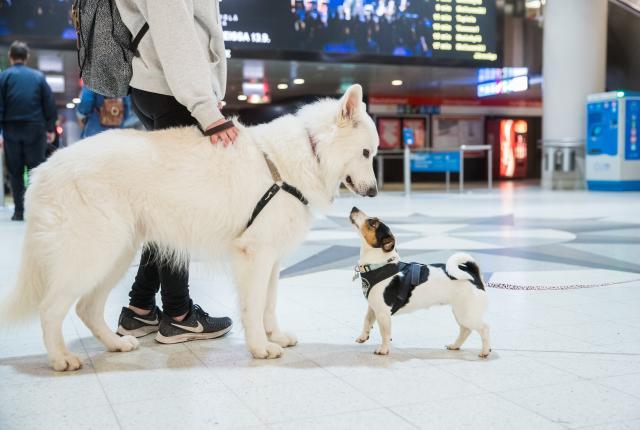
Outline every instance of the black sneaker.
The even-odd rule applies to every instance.
[[[155,340],[164,344],[171,344],[184,342],[192,340],[210,339],[220,337],[224,335],[231,330],[233,324],[231,319],[227,317],[221,317],[219,318],[211,317],[198,305],[193,305],[190,312],[184,320],[179,322],[165,315],[161,321]]]
[[[14,212],[14,213],[11,219],[13,221],[24,221],[24,216],[22,212]]]
[[[122,336],[129,335],[136,337],[142,337],[159,330],[160,323],[162,318],[160,310],[156,305],[155,309],[145,316],[140,316],[130,309],[123,306],[119,319],[116,333]]]

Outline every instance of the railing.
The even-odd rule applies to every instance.
[[[467,151],[487,151],[487,174],[488,190],[492,189],[492,145],[461,145],[460,150],[460,164],[459,187],[459,192],[463,192],[464,188],[464,153]]]
[[[378,188],[382,189],[384,182],[384,159],[403,159],[403,178],[405,195],[409,196],[411,193],[411,155],[416,153],[433,152],[439,152],[432,149],[411,150],[409,146],[405,146],[404,150],[383,150],[379,152],[377,156],[377,174]],[[492,145],[461,145],[459,149],[460,157],[459,184],[459,192],[464,192],[464,156],[466,152],[487,151],[487,177],[488,189],[492,188]],[[450,185],[450,171],[445,171],[446,190],[449,191]]]

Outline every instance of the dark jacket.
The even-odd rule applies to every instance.
[[[0,73],[0,123],[17,122],[27,122],[44,124],[47,130],[51,132],[54,130],[57,113],[54,99],[51,90],[42,73],[21,64],[17,64]]]

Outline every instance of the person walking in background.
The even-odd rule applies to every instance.
[[[149,32],[142,37],[138,46],[138,55],[132,59],[133,75],[130,83],[131,89],[132,108],[147,129],[156,130],[184,126],[199,126],[201,130],[208,130],[227,122],[220,111],[225,92],[227,69],[222,27],[218,0],[116,0],[116,5],[124,23],[132,34],[137,34],[148,23]],[[138,271],[130,293],[129,307],[123,307],[118,323],[118,334],[138,337],[157,331],[156,340],[162,343],[175,343],[198,339],[208,339],[222,336],[232,328],[232,320],[227,317],[216,318],[209,315],[191,300],[189,293],[189,268],[174,268],[162,260],[154,244],[149,244],[143,251]],[[238,133],[234,126],[210,135],[211,144],[230,145]],[[155,296],[160,289],[163,306],[163,315],[155,304]]]
[[[109,129],[118,128],[124,128],[131,111],[131,103],[129,97],[117,98],[107,98],[85,87],[81,90],[80,102],[77,106],[77,112],[83,127],[81,138],[89,137]]]
[[[0,120],[2,129],[4,150],[15,208],[12,220],[22,221],[24,214],[24,169],[32,170],[45,160],[46,144],[54,140],[54,130],[57,112],[51,89],[47,83],[44,74],[25,65],[29,57],[29,48],[24,42],[16,41],[11,44],[9,51],[9,59],[11,66],[0,74]]]

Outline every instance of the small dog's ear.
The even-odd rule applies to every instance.
[[[382,247],[383,251],[388,253],[389,252],[393,251],[395,247],[395,238],[391,235],[384,237],[381,242]]]

